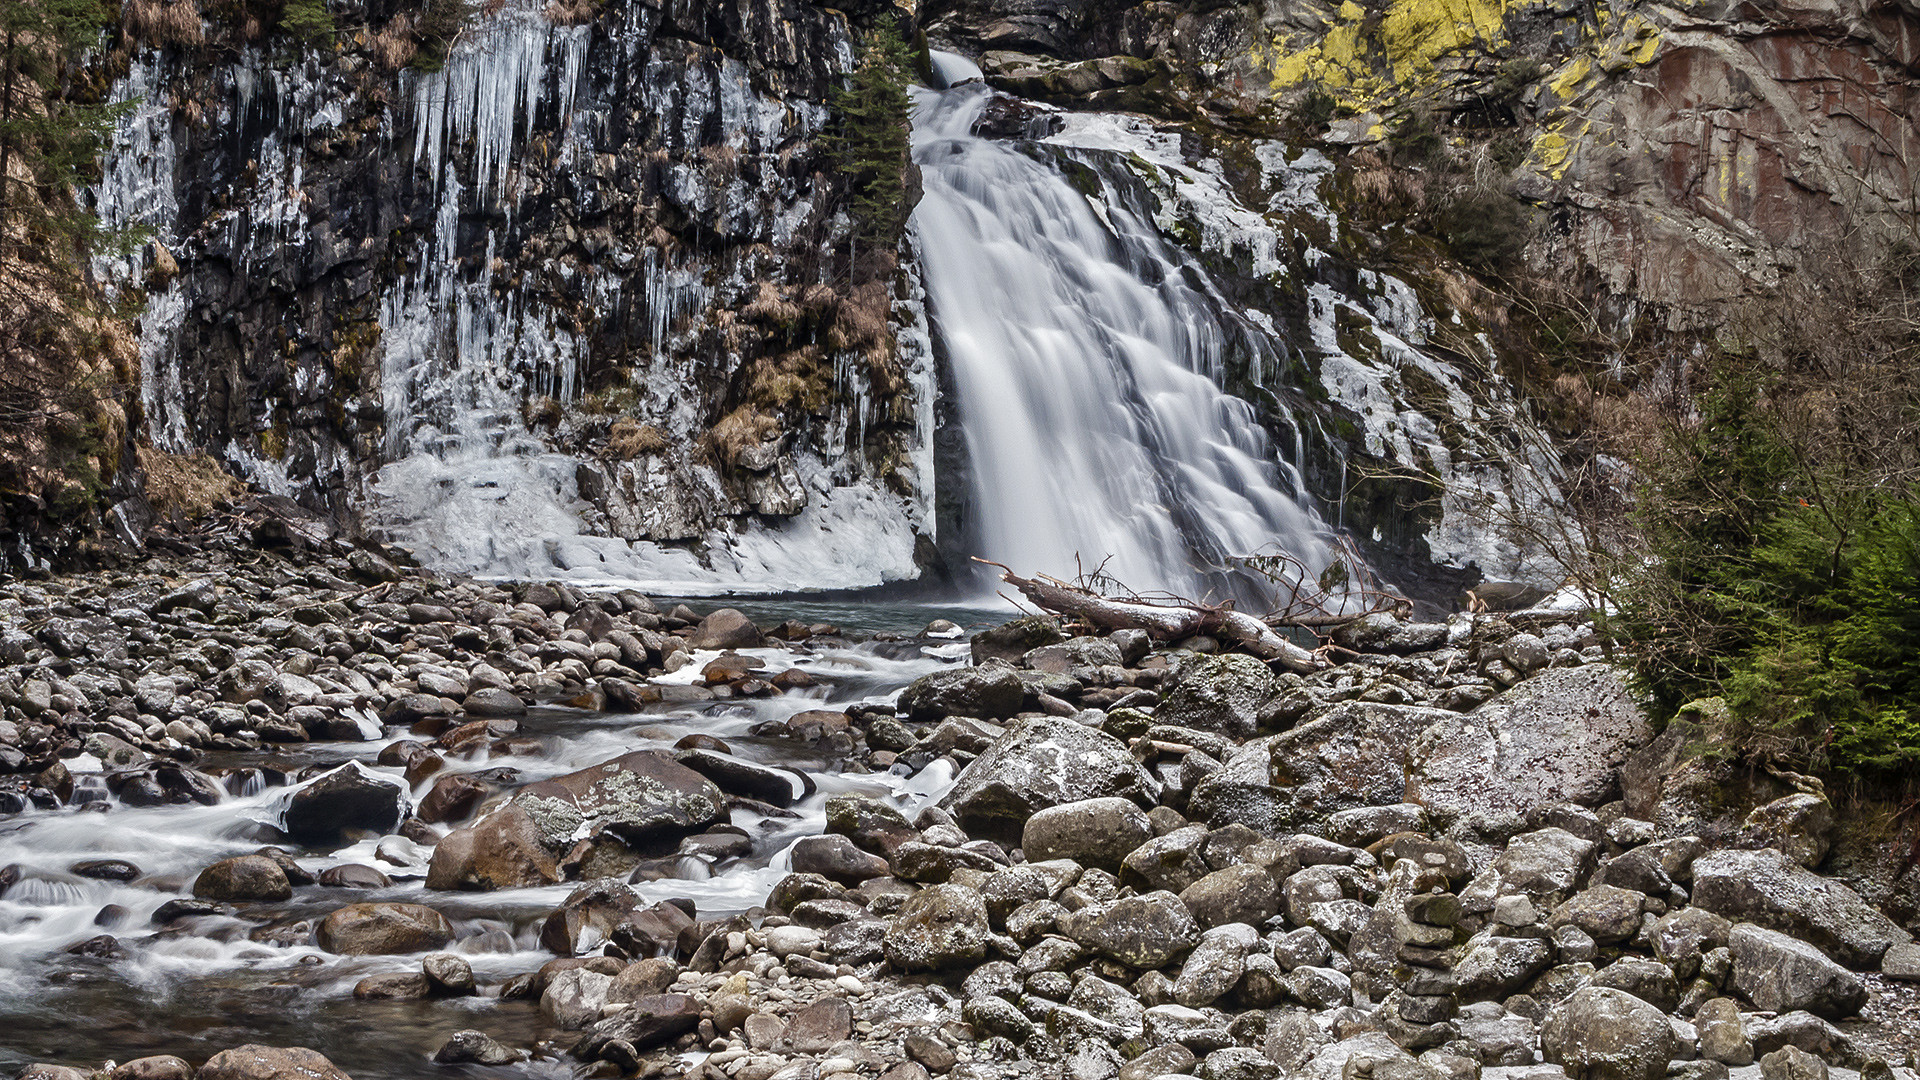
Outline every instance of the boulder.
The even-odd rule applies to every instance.
[[[1728,945],[1733,961],[1733,987],[1761,1010],[1782,1013],[1803,1009],[1830,1020],[1857,1014],[1868,998],[1864,982],[1813,946],[1782,933],[1745,922],[1732,928]]]
[[[1042,809],[1025,822],[1021,845],[1029,861],[1067,859],[1116,873],[1127,855],[1154,836],[1154,830],[1144,810],[1126,798],[1108,797],[1063,804]]]
[[[629,843],[640,845],[689,834],[729,819],[727,797],[711,780],[675,761],[670,752],[642,749],[581,770],[523,787],[511,801],[529,815],[544,845],[556,849],[571,845],[578,835],[605,830]]]
[[[563,879],[556,858],[541,841],[541,835],[531,816],[520,806],[508,804],[471,825],[453,831],[439,841],[430,860],[426,884],[428,888],[445,890],[462,889],[493,890],[554,884]]]
[[[885,959],[901,972],[936,971],[978,964],[985,956],[990,932],[987,910],[979,892],[956,884],[937,884],[911,895],[897,912],[883,939]]]
[[[491,785],[471,773],[440,775],[420,803],[416,814],[421,820],[430,823],[449,823],[464,820],[491,791]]]
[[[701,1005],[695,998],[684,994],[662,994],[639,999],[615,1016],[595,1023],[590,1034],[573,1048],[574,1056],[585,1061],[603,1060],[611,1049],[623,1056],[635,1050],[645,1050],[665,1043],[695,1029],[701,1018]],[[615,1044],[626,1044],[616,1051]]]
[[[738,609],[722,608],[703,617],[688,640],[688,645],[695,649],[720,650],[762,647],[765,643],[764,633]]]
[[[1386,612],[1374,612],[1337,627],[1332,631],[1335,644],[1360,653],[1409,654],[1438,648],[1447,643],[1448,629],[1446,623],[1407,623]]]
[[[1813,874],[1776,849],[1717,851],[1700,857],[1693,863],[1693,904],[1734,921],[1746,921],[1805,940],[1847,966],[1858,968],[1873,968],[1893,945],[1911,942],[1912,937],[1841,882]]]
[[[1084,906],[1062,919],[1060,929],[1065,936],[1092,952],[1139,970],[1157,969],[1190,950],[1199,941],[1199,927],[1179,897],[1164,890]]]
[[[1429,728],[1458,720],[1457,713],[1423,707],[1350,701],[1335,705],[1319,718],[1298,726],[1268,742],[1271,783],[1285,790],[1281,824],[1297,828],[1319,825],[1338,812],[1362,807],[1399,804],[1407,791],[1408,748]]]
[[[524,716],[528,712],[525,703],[517,696],[508,690],[497,687],[479,687],[466,695],[461,706],[461,711],[471,716],[483,718],[499,718]]]
[[[1005,661],[991,660],[978,666],[954,668],[932,673],[917,680],[901,692],[898,711],[915,721],[936,721],[949,716],[963,716],[981,719],[1002,719],[1012,717],[1020,710],[1026,691],[1015,669]]]
[[[1761,1057],[1759,1065],[1761,1080],[1827,1080],[1830,1074],[1828,1065],[1821,1058],[1798,1047],[1789,1045],[1780,1048]]]
[[[576,956],[599,948],[611,938],[613,931],[640,902],[638,895],[624,884],[609,878],[583,884],[574,890],[543,922],[539,938],[541,946],[562,957]]]
[[[1547,1062],[1560,1065],[1573,1080],[1665,1080],[1669,1061],[1678,1050],[1677,1038],[1666,1016],[1657,1008],[1623,991],[1599,987],[1582,987],[1548,1012],[1540,1030],[1541,1051]]]
[[[299,1047],[282,1048],[247,1044],[215,1054],[196,1071],[196,1080],[350,1080],[347,1076],[322,1055],[310,1049]]]
[[[891,873],[887,858],[862,850],[846,836],[835,834],[804,837],[795,843],[791,852],[791,867],[794,873],[818,874],[831,880],[851,885],[870,879],[884,877]]]
[[[540,1001],[540,1014],[550,1023],[564,1030],[581,1030],[598,1023],[614,980],[613,976],[582,967],[563,970],[554,975],[542,993]]]
[[[1647,716],[1633,700],[1621,674],[1607,665],[1594,664],[1543,672],[1466,715],[1454,716],[1422,733],[1408,757],[1406,800],[1422,804],[1443,828],[1466,819],[1490,822],[1522,822],[1545,808],[1564,801],[1593,806],[1611,797],[1618,787],[1618,769],[1630,754],[1653,737]]]
[[[205,868],[195,879],[192,890],[195,897],[208,900],[234,902],[271,902],[287,900],[291,897],[291,886],[285,873],[273,859],[258,855],[246,855],[220,861]]]
[[[281,827],[293,840],[319,846],[341,840],[344,830],[361,829],[379,833],[392,832],[404,815],[406,792],[400,783],[365,768],[356,762],[349,762],[302,785],[287,796]]]
[[[1182,891],[1179,897],[1200,927],[1209,928],[1236,922],[1258,927],[1280,910],[1280,892],[1266,868],[1250,864],[1239,864],[1208,874]]]
[[[110,1080],[193,1080],[194,1070],[184,1059],[170,1055],[157,1055],[133,1059],[117,1066],[108,1075]]]
[[[969,833],[1010,841],[1019,839],[1028,819],[1048,807],[1112,796],[1149,804],[1159,787],[1122,743],[1099,731],[1059,717],[1036,717],[1014,724],[961,772],[939,805],[950,812]]]
[[[500,1043],[485,1033],[474,1029],[465,1029],[454,1033],[435,1053],[433,1059],[436,1063],[445,1065],[474,1064],[493,1066],[511,1065],[521,1059],[520,1053]]]
[[[316,929],[316,941],[325,951],[348,955],[380,955],[425,952],[441,948],[452,940],[453,930],[446,918],[433,908],[417,904],[390,902],[351,904],[334,911],[321,920]]]
[[[1604,884],[1590,887],[1564,902],[1553,910],[1548,920],[1549,927],[1577,926],[1600,945],[1616,944],[1631,939],[1640,929],[1642,909],[1647,897],[1640,892]]]
[[[727,794],[742,796],[784,808],[812,792],[812,786],[800,774],[747,761],[728,754],[696,748],[677,751],[674,756],[677,762],[706,777]]]
[[[1275,678],[1265,664],[1252,656],[1235,653],[1193,658],[1179,668],[1172,688],[1154,714],[1156,721],[1239,739],[1251,737],[1257,730],[1261,709],[1275,696]]]
[[[1034,649],[1064,641],[1067,637],[1061,630],[1056,619],[1038,615],[1022,617],[974,635],[970,644],[972,659],[977,666],[992,658],[1012,663],[1019,661],[1023,656]]]
[[[1745,827],[1762,837],[1767,845],[1782,851],[1790,860],[1810,870],[1818,866],[1825,858],[1830,848],[1835,826],[1834,809],[1825,797],[1808,793],[1797,793],[1767,803],[1752,810],[1745,819]]]
[[[1694,1018],[1700,1054],[1704,1058],[1730,1066],[1743,1066],[1753,1064],[1755,1057],[1752,1041],[1748,1038],[1736,1004],[1732,999],[1721,997],[1703,1002],[1696,1011]]]

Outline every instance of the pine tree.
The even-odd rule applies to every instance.
[[[78,101],[71,82],[85,54],[100,45],[102,30],[113,22],[113,10],[101,0],[0,0],[0,258],[70,260],[76,245],[83,247],[100,239],[98,220],[74,203],[72,192],[92,167],[118,112],[114,107]]]
[[[910,207],[906,205],[906,171],[910,165],[909,102],[907,90],[913,79],[913,55],[897,29],[884,21],[866,36],[858,65],[843,88],[837,88],[830,99],[837,125],[828,140],[848,181],[850,190],[849,208],[854,221],[856,241],[864,248],[890,250],[899,242]]]

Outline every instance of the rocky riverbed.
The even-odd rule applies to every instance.
[[[370,549],[298,555],[234,545],[81,576],[6,582],[0,593],[0,1066],[40,1079],[607,1075],[782,1080],[1040,1077],[1379,1080],[1913,1079],[1920,952],[1909,932],[1824,869],[1835,816],[1817,780],[1780,774],[1716,801],[1678,727],[1656,732],[1578,613],[1532,611],[1420,625],[1377,615],[1337,631],[1324,671],[1281,675],[1206,638],[1161,643],[1136,630],[1084,637],[1044,616],[967,628],[939,619],[864,631],[550,584],[495,585],[399,568]]]

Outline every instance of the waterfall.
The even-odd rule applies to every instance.
[[[1198,596],[1233,588],[1224,558],[1277,547],[1318,571],[1334,554],[1332,533],[1308,505],[1295,470],[1274,452],[1250,405],[1221,388],[1223,349],[1236,336],[1274,353],[1274,343],[1257,326],[1234,324],[1200,267],[1161,239],[1146,211],[1110,189],[1088,194],[1040,155],[971,134],[993,93],[976,80],[918,96],[913,157],[922,170],[925,193],[912,218],[922,244],[929,296],[958,390],[957,410],[973,488],[967,540],[975,553],[1027,573],[1070,574],[1099,565],[1128,587]],[[1048,147],[1084,166],[1080,175],[1099,175],[1100,152]],[[965,79],[970,64],[941,56],[941,81]],[[1256,357],[1255,369],[1276,367],[1274,356]]]

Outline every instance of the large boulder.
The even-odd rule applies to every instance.
[[[443,947],[452,940],[453,930],[447,919],[435,909],[420,904],[382,902],[348,905],[327,915],[316,928],[316,941],[325,951],[348,955],[390,955],[432,951]]]
[[[379,833],[391,832],[403,817],[407,794],[400,782],[373,772],[357,762],[349,762],[304,784],[287,795],[281,827],[292,839],[309,844],[325,844],[339,840],[346,829],[361,829]]]
[[[580,836],[604,830],[632,844],[640,845],[686,835],[729,820],[727,797],[711,780],[675,761],[670,752],[642,749],[578,771],[527,786],[514,796],[513,803],[528,813],[544,844],[553,849],[568,845]]]
[[[1429,728],[1458,720],[1458,715],[1445,710],[1410,706],[1351,701],[1336,705],[1320,717],[1272,739],[1268,744],[1271,782],[1285,790],[1281,824],[1302,827],[1318,824],[1335,812],[1366,806],[1398,804],[1407,790],[1408,748]]]
[[[710,613],[702,619],[688,640],[690,647],[697,649],[719,650],[760,647],[766,643],[763,633],[750,619],[737,609],[723,608]]]
[[[969,832],[1010,840],[1019,839],[1029,818],[1046,808],[1098,798],[1118,797],[1150,805],[1158,786],[1123,744],[1107,734],[1064,718],[1036,717],[1012,726],[962,771],[940,805],[950,811]]]
[[[1409,754],[1406,799],[1423,805],[1443,828],[1465,819],[1496,822],[1519,822],[1551,805],[1567,802],[1593,806],[1611,797],[1618,785],[1618,769],[1631,753],[1653,737],[1649,720],[1630,695],[1622,675],[1610,666],[1596,664],[1543,672],[1468,714],[1451,717],[1422,733]]]
[[[281,901],[291,898],[291,886],[284,870],[272,859],[259,855],[246,855],[219,861],[202,870],[193,883],[192,892],[196,898],[227,902]]]
[[[1774,849],[1724,850],[1702,856],[1693,862],[1693,904],[1735,921],[1751,922],[1807,941],[1844,964],[1858,968],[1874,967],[1892,946],[1912,941],[1912,937],[1841,882],[1817,876]]]
[[[1090,951],[1140,970],[1156,969],[1187,953],[1199,941],[1199,928],[1183,902],[1172,892],[1158,891],[1082,907],[1061,919],[1061,933]]]
[[[1183,664],[1170,691],[1154,714],[1157,721],[1241,739],[1251,737],[1256,731],[1261,710],[1275,695],[1275,678],[1265,664],[1256,658],[1238,653],[1197,657]]]
[[[197,1080],[350,1080],[347,1076],[317,1051],[301,1047],[278,1048],[248,1043],[213,1055],[196,1073]]]
[[[578,886],[542,923],[539,940],[542,946],[562,957],[576,956],[600,947],[612,936],[612,932],[640,902],[639,897],[624,884],[612,879],[603,879]]]
[[[542,841],[541,833],[528,812],[520,806],[508,804],[465,828],[456,829],[440,840],[430,859],[426,884],[429,889],[495,890],[554,884],[563,878],[556,858]]]
[[[1793,937],[1745,922],[1732,928],[1728,945],[1733,961],[1733,986],[1759,1009],[1780,1014],[1803,1009],[1832,1020],[1856,1014],[1867,1001],[1867,989],[1861,980],[1814,947]]]
[[[1560,1065],[1573,1080],[1665,1080],[1669,1061],[1678,1050],[1677,1038],[1665,1014],[1647,1002],[1617,989],[1587,986],[1577,990],[1547,1013],[1540,1032],[1541,1051],[1547,1062]]]
[[[985,719],[1004,719],[1018,714],[1025,696],[1025,688],[1015,669],[1004,661],[990,660],[977,666],[951,668],[926,675],[909,685],[900,695],[897,709],[913,721],[933,721],[954,715]]]
[[[1202,877],[1180,893],[1180,898],[1200,926],[1206,928],[1235,923],[1259,926],[1280,911],[1280,892],[1270,873],[1262,866],[1248,863],[1230,866]]]
[[[1057,859],[1070,859],[1081,864],[1116,872],[1127,855],[1154,836],[1154,830],[1144,810],[1126,798],[1109,797],[1085,800],[1042,809],[1027,820],[1022,832],[1022,847],[1028,860],[1036,862]]]
[[[970,644],[973,663],[979,665],[993,658],[1015,663],[1031,650],[1065,641],[1067,636],[1059,627],[1057,620],[1049,617],[1035,615],[1022,617],[974,635]]]
[[[936,884],[911,895],[900,908],[886,932],[881,946],[888,962],[901,972],[936,971],[977,965],[985,958],[990,932],[987,909],[979,891],[955,884]]]

